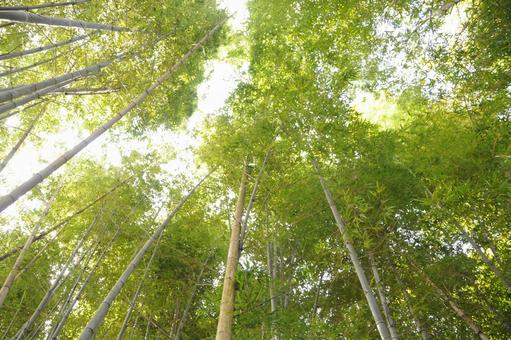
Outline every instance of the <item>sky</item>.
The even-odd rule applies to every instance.
[[[200,144],[200,139],[195,132],[199,130],[205,118],[214,116],[218,113],[239,82],[246,78],[248,71],[248,63],[244,63],[240,66],[231,64],[225,60],[225,49],[220,48],[217,59],[207,60],[205,68],[205,79],[197,88],[198,102],[197,109],[188,120],[185,127],[177,131],[172,131],[162,128],[152,131],[142,138],[135,138],[131,136],[114,136],[115,131],[107,132],[75,157],[92,159],[109,166],[119,166],[124,155],[136,150],[143,154],[150,150],[154,150],[170,143],[176,152],[176,159],[162,165],[162,169],[170,176],[173,174],[198,175],[191,170],[196,168],[192,150]],[[0,196],[8,193],[15,187],[25,181],[58,157],[64,152],[78,143],[90,133],[75,125],[70,121],[55,133],[45,133],[34,130],[34,135],[27,140],[0,175]],[[232,16],[227,23],[234,31],[243,31],[249,15],[247,7],[247,0],[219,0],[219,6],[226,9]],[[16,227],[16,217],[20,210],[40,207],[42,202],[21,199],[4,212],[8,225],[0,226],[0,230],[9,230]],[[12,133],[17,133],[15,127],[21,124],[16,116],[12,116],[6,123]],[[44,142],[42,147],[32,142],[38,140]],[[65,166],[57,171],[64,171]]]

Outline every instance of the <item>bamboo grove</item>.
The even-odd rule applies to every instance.
[[[511,1],[507,0],[371,0],[248,0],[248,21],[238,30],[230,22],[240,16],[213,0],[123,0],[27,1],[5,0],[0,3],[0,331],[1,339],[432,339],[508,339],[511,335]],[[243,74],[221,109],[206,115],[192,133],[199,142],[186,150],[180,148],[184,132],[200,110],[199,89],[208,82],[208,69],[225,63]],[[63,147],[54,141],[67,134],[73,139]]]

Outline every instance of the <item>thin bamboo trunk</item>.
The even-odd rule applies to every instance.
[[[311,312],[310,321],[310,326],[311,333],[310,340],[312,340],[315,338],[314,333],[313,326],[315,318],[316,318],[319,301],[320,292],[324,274],[324,272],[322,272],[318,280],[313,307]]]
[[[482,330],[464,311],[450,296],[450,295],[442,290],[439,286],[435,284],[426,272],[419,268],[417,264],[412,260],[412,265],[421,273],[425,280],[437,293],[440,297],[448,303],[451,308],[459,318],[463,320],[466,324],[474,333],[478,337],[483,340],[487,340],[489,339],[485,333]]]
[[[2,340],[7,338],[7,336],[18,315],[21,308],[26,295],[26,290],[24,291],[17,309],[10,322],[8,326],[4,332],[2,336]]]
[[[492,270],[496,277],[500,279],[503,285],[510,294],[511,292],[511,284],[506,277],[502,272],[485,253],[483,250],[471,235],[466,231],[464,229],[458,222],[454,220],[453,222],[457,229],[461,232],[463,236],[471,245],[477,253],[483,262]]]
[[[142,248],[138,251],[116,283],[111,289],[100,306],[81,333],[79,340],[84,340],[92,338],[96,333],[97,328],[101,325],[113,302],[118,295],[130,276],[154,242],[158,239],[165,229],[167,225],[191,196],[210,174],[208,174],[195,185],[192,189],[177,205],[159,227],[147,241]]]
[[[27,85],[18,86],[0,91],[0,102],[13,100],[16,98],[33,94],[38,91],[43,90],[49,87],[54,87],[51,92],[56,90],[61,87],[59,84],[63,84],[66,82],[91,75],[100,71],[111,64],[116,61],[121,60],[127,56],[127,53],[121,53],[108,60],[71,72],[49,79],[39,82]]]
[[[79,20],[75,20],[63,18],[44,16],[24,11],[10,10],[5,11],[0,11],[0,19],[12,22],[20,22],[32,24],[38,24],[51,26],[68,27],[73,27],[87,29],[103,30],[123,32],[130,32],[131,30],[127,28],[120,27],[109,25],[101,24]]]
[[[80,270],[66,296],[65,300],[59,308],[57,308],[57,315],[50,330],[46,339],[51,339],[59,323],[63,318],[69,305],[73,299],[73,297],[78,288],[80,282],[82,278],[85,274],[94,254],[96,251],[100,241],[96,241],[83,255],[78,264],[82,263],[83,259],[86,258],[85,262]]]
[[[431,338],[428,331],[421,321],[413,307],[411,296],[408,292],[407,288],[403,283],[399,274],[396,269],[393,261],[391,259],[390,265],[396,281],[400,289],[403,293],[404,300],[407,307],[409,311],[418,332],[423,340],[430,340]]]
[[[376,262],[372,253],[369,253],[369,260],[372,272],[374,277],[377,290],[381,304],[383,308],[384,315],[387,322],[388,328],[392,339],[399,339],[394,319],[393,319],[384,290],[384,284],[379,274]]]
[[[225,269],[224,280],[221,300],[220,305],[220,310],[217,328],[216,340],[228,340],[232,339],[232,330],[234,311],[235,289],[235,278],[239,255],[239,250],[240,232],[246,195],[247,173],[247,161],[245,161],[242,172],[238,196],[233,223],[231,227],[231,233]]]
[[[87,95],[108,94],[120,91],[119,90],[119,88],[61,88],[54,91],[52,92],[55,93],[61,93],[65,95]]]
[[[244,217],[241,227],[240,236],[240,242],[239,249],[240,247],[239,255],[240,257],[243,250],[244,241],[250,215],[256,196],[257,190],[261,179],[264,172],[265,166],[269,157],[271,153],[271,147],[266,153],[262,164],[254,185]]]
[[[270,279],[269,291],[270,295],[270,304],[271,312],[273,315],[276,311],[277,305],[275,294],[275,286],[274,288],[276,276],[275,274],[272,253],[272,242],[270,237],[269,228],[269,215],[267,201],[265,204],[265,222],[266,228],[267,250],[267,260],[268,272]]]
[[[24,132],[20,138],[17,142],[1,162],[0,165],[0,172],[2,172],[5,167],[6,167],[8,163],[13,157],[31,132],[35,126],[36,123],[42,115],[44,111],[45,110],[41,110],[39,114],[33,119],[30,125]]]
[[[161,76],[148,88],[144,92],[138,96],[124,109],[109,121],[97,129],[88,137],[83,140],[74,147],[66,152],[56,160],[50,164],[31,178],[13,190],[7,195],[0,198],[0,213],[37,185],[86,147],[100,136],[140,103],[159,86],[162,82],[166,80],[200,48],[224,23],[228,19],[226,18],[216,25],[203,37],[175,64]]]
[[[67,272],[74,259],[82,247],[89,234],[96,224],[98,220],[100,213],[97,213],[93,220],[88,227],[77,244],[61,270],[57,275],[50,287],[43,298],[40,302],[38,306],[29,319],[21,328],[18,332],[15,338],[17,340],[25,339],[28,333],[29,334],[32,327],[38,317],[49,302],[67,275]]]
[[[0,73],[0,77],[8,76],[9,75],[18,73],[38,66],[44,64],[51,62],[59,58],[64,55],[69,51],[61,53],[60,53],[51,58],[45,59],[26,66],[15,68],[10,69],[6,71]]]
[[[34,92],[31,94],[15,100],[9,102],[0,106],[0,114],[7,112],[11,110],[40,98],[45,95],[54,91],[55,90],[67,85],[77,80],[79,78],[74,78],[55,85],[50,86]],[[5,115],[0,115],[0,120],[6,118],[9,114]]]
[[[47,230],[41,233],[35,237],[34,242],[38,241],[42,239],[51,232],[55,231],[64,226],[71,220],[75,217],[88,210],[88,209],[104,199],[124,185],[136,175],[132,175],[110,189],[95,199],[73,213],[59,222],[54,226]],[[16,253],[22,249],[22,245],[14,248],[0,256],[0,261],[2,261]]]
[[[136,303],[138,297],[142,288],[144,282],[147,278],[152,263],[158,250],[159,246],[163,233],[161,233],[158,238],[149,260],[147,264],[142,278],[139,283],[135,292],[133,295],[127,312],[120,330],[117,336],[117,340],[121,340],[124,338],[124,334],[127,328],[128,324]]]
[[[495,244],[492,239],[484,229],[483,228],[482,233],[483,237],[485,238],[486,242],[488,242],[490,248],[495,259],[500,266],[503,266],[503,263],[497,250],[497,248]]]
[[[329,205],[337,225],[340,231],[345,245],[347,249],[364,293],[381,338],[385,340],[390,339],[390,334],[369,284],[367,277],[359,259],[355,248],[347,231],[345,224],[338,211],[330,191],[327,186],[325,181],[321,174],[317,161],[313,158],[312,162]]]
[[[16,111],[12,111],[0,117],[0,121],[3,120],[27,110],[36,106],[46,101],[44,99],[35,103],[25,106],[21,109]]]
[[[112,238],[106,246],[96,262],[86,278],[82,284],[80,288],[76,295],[69,305],[63,316],[58,323],[55,330],[51,336],[51,339],[57,339],[61,332],[67,320],[71,314],[74,307],[80,298],[95,272],[97,268],[102,262],[103,259],[111,248],[113,243],[117,238],[119,234],[120,229],[118,229]]]
[[[0,55],[0,60],[6,60],[14,58],[19,57],[30,55],[39,52],[56,48],[70,44],[84,39],[90,35],[81,35],[76,37],[54,44],[46,45],[31,49],[3,54]]]
[[[203,274],[205,270],[211,256],[211,253],[206,259],[202,265],[201,269],[194,285],[189,299],[186,305],[181,318],[177,327],[175,335],[175,340],[179,340],[187,318],[196,293],[199,285],[202,279]]]
[[[56,3],[50,3],[37,5],[27,6],[0,6],[0,10],[25,10],[25,11],[37,9],[55,7],[73,5],[79,4],[89,1],[87,0],[77,0],[73,1],[64,2]]]
[[[55,200],[57,195],[60,190],[60,187],[52,196],[52,197],[46,204],[43,212],[37,223],[35,225],[26,241],[15,262],[12,269],[9,273],[2,286],[0,290],[0,309],[3,304],[16,278],[22,267],[22,263],[40,228],[44,220],[48,214],[50,208]]]

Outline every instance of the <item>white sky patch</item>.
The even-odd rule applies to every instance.
[[[90,145],[77,156],[82,159],[93,159],[107,166],[119,166],[124,156],[135,150],[145,155],[150,151],[170,146],[176,153],[176,159],[162,165],[162,169],[170,176],[183,174],[190,177],[202,174],[197,174],[193,151],[201,142],[197,134],[200,129],[205,118],[218,114],[240,81],[246,79],[248,72],[248,63],[244,63],[241,67],[237,67],[223,60],[216,59],[205,62],[205,79],[197,88],[198,102],[198,108],[189,119],[182,130],[173,131],[162,128],[149,132],[140,138],[124,135],[113,137],[111,132],[107,132]],[[74,146],[90,133],[76,126],[76,122],[66,122],[57,133],[45,133],[38,131],[37,126],[33,132],[34,136],[30,136],[0,175],[0,195],[5,195],[32,176],[35,172],[39,171],[66,151]],[[249,15],[246,0],[220,0],[218,5],[234,16],[227,23],[235,30],[243,30]],[[39,206],[41,202],[31,202],[24,197],[3,212],[2,216],[8,221],[7,225],[0,226],[0,230],[12,230],[18,221],[19,212]],[[20,125],[19,119],[14,116],[6,121],[6,125],[15,127]],[[42,141],[40,148],[35,142],[39,136]],[[15,128],[10,128],[10,133],[16,133]],[[221,58],[223,53],[221,47],[219,54]],[[65,166],[57,171],[62,172]]]

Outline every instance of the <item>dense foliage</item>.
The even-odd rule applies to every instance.
[[[124,337],[145,338],[226,339],[217,320],[224,318],[229,260],[238,246],[240,255],[235,254],[233,339],[396,339],[504,339],[511,336],[511,16],[511,1],[448,1],[424,0],[372,1],[249,0],[250,17],[243,32],[223,27],[203,43],[198,42],[227,16],[213,0],[91,0],[74,4],[28,10],[41,15],[112,25],[130,29],[119,32],[1,21],[0,95],[9,93],[0,107],[35,94],[34,98],[0,114],[0,150],[6,157],[19,140],[14,158],[28,145],[39,152],[46,166],[47,137],[75,128],[83,138],[124,108],[185,55],[170,77],[108,132],[123,156],[118,165],[86,154],[66,158],[65,165],[0,214],[0,279],[7,282],[23,246],[28,244],[16,276],[0,308],[0,335],[16,338],[49,290],[53,295],[21,338],[78,338],[126,269],[134,269],[93,334],[99,339],[116,338],[130,312]],[[195,164],[188,163],[181,174],[175,171],[180,156],[178,133],[197,108],[197,87],[205,78],[206,61],[215,58],[236,64],[249,61],[249,72],[219,112],[206,118],[197,134],[202,142],[192,150]],[[51,84],[12,99],[16,89],[88,67],[123,52],[127,55],[105,67],[43,92]],[[82,40],[40,52],[2,60],[2,56],[64,41],[85,33]],[[3,199],[23,181],[8,164],[0,180],[14,187],[2,189]],[[121,141],[145,141],[156,136],[170,136],[152,149],[135,150]],[[153,241],[139,264],[130,267],[131,261],[148,239]],[[359,98],[373,98],[373,108],[365,110]],[[180,209],[167,225],[163,222],[176,206]],[[193,188],[205,173],[211,173],[194,192]],[[236,240],[246,224],[242,248]],[[5,6],[19,6],[18,1],[5,1]],[[241,204],[243,219],[234,211]],[[23,5],[46,4],[40,0]],[[29,69],[18,69],[40,62]]]

